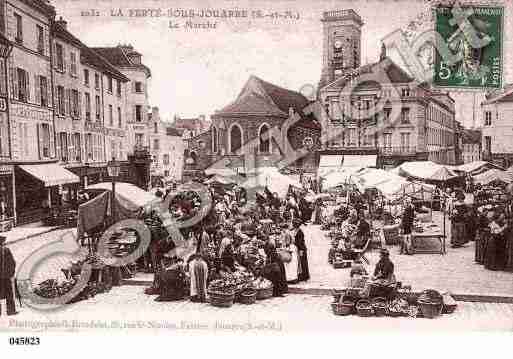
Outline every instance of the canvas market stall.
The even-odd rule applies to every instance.
[[[474,176],[475,183],[479,183],[483,185],[497,184],[501,185],[505,185],[513,182],[513,173],[506,171],[495,169],[491,169],[478,175]]]

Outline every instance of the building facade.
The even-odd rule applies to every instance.
[[[463,163],[468,163],[476,161],[481,161],[481,156],[482,148],[481,144],[482,138],[481,130],[471,129],[464,129],[462,137],[462,157]]]
[[[259,167],[277,166],[314,172],[316,167],[316,155],[315,150],[320,143],[320,126],[313,115],[306,115],[302,110],[310,103],[302,94],[274,85],[255,76],[251,76],[235,100],[211,116],[211,125],[209,130],[187,140],[184,176],[188,177],[196,171],[208,169],[212,171],[229,167],[240,173],[249,173]],[[299,155],[297,151],[308,148],[308,153]]]
[[[325,110],[320,121],[322,125],[323,151],[329,151],[331,155],[376,153],[377,157],[375,165],[393,167],[410,160],[431,160],[438,163],[451,164],[456,163],[455,138],[456,127],[454,101],[447,93],[437,91],[424,85],[418,86],[411,77],[386,55],[386,50],[383,46],[379,62],[360,66],[359,49],[362,21],[353,10],[325,12],[322,20],[324,31],[323,69],[320,84],[326,84],[318,90],[318,96]],[[380,103],[385,105],[376,112],[372,109]]]
[[[184,141],[180,132],[171,126],[171,124],[162,120],[160,116],[158,107],[153,107],[149,117],[149,129],[148,133],[150,148],[150,153],[152,157],[152,164],[151,171],[152,177],[161,178],[165,181],[181,181],[184,162]]]
[[[117,68],[121,73],[129,79],[128,87],[124,99],[124,107],[126,111],[126,125],[125,148],[129,151],[135,148],[147,148],[149,145],[148,130],[149,132],[148,121],[149,103],[148,92],[149,80],[151,76],[151,72],[149,68],[142,63],[142,55],[135,50],[131,45],[119,45],[115,47],[109,47],[93,48],[94,51],[98,53]],[[110,80],[107,79],[107,92],[110,88]],[[112,105],[116,111],[116,105]],[[113,87],[113,93],[116,91]]]
[[[172,127],[176,129],[182,133],[183,140],[187,140],[195,137],[206,131],[210,128],[210,123],[206,120],[205,115],[200,115],[195,118],[182,118],[175,114]]]
[[[481,104],[482,124],[482,150],[483,160],[492,161],[502,167],[510,167],[513,163],[513,86],[507,86],[501,92],[497,91],[493,93],[488,94],[486,100]]]
[[[149,182],[149,165],[151,161],[147,153],[132,149],[127,152],[126,138],[134,101],[129,96],[129,79],[107,60],[83,43],[68,31],[66,21],[55,19],[56,13],[54,7],[44,0],[0,0],[0,110],[0,228],[6,228],[4,221],[13,224],[23,224],[45,218],[52,207],[59,207],[75,199],[78,189],[92,183],[108,180],[106,167],[107,161],[113,158],[121,161],[120,181],[134,183],[146,189]],[[141,105],[142,112],[146,114],[146,107]]]

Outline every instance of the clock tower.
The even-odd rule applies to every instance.
[[[361,64],[361,29],[363,22],[360,16],[352,9],[324,12],[321,20],[323,25],[323,53],[321,78],[319,84],[319,89],[333,81],[342,75],[345,71],[358,68]]]

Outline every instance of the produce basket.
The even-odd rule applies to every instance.
[[[256,301],[257,291],[253,289],[247,289],[240,293],[239,298],[239,302],[242,304],[254,304]]]
[[[388,310],[388,307],[386,299],[381,297],[377,297],[372,300],[372,307],[374,311],[374,313],[377,317],[381,317],[386,315]]]
[[[345,300],[347,301],[337,302],[331,303],[332,310],[335,315],[346,316],[351,314],[354,313],[355,303],[354,301],[349,301]]]
[[[256,290],[256,299],[258,300],[262,300],[270,298],[273,296],[273,286],[269,286],[271,287],[264,288],[260,288]]]
[[[361,299],[363,300],[358,301],[356,305],[357,314],[362,317],[369,317],[373,315],[373,311],[371,303],[367,300],[365,299]]]
[[[233,291],[227,292],[220,292],[208,291],[209,300],[211,305],[218,307],[230,307],[233,305],[235,294]]]
[[[403,299],[407,301],[409,305],[417,305],[419,294],[412,292],[411,287],[407,286],[409,287],[402,288],[397,291],[398,293],[398,297]]]
[[[457,303],[452,296],[448,293],[445,293],[441,296],[443,296],[443,306],[442,313],[447,314],[451,314],[455,311],[457,307]]]
[[[442,311],[443,303],[439,302],[432,302],[420,299],[419,299],[418,303],[419,305],[420,311],[423,317],[427,318],[432,319],[440,315]]]
[[[332,289],[333,301],[335,303],[341,302],[342,297],[343,297],[346,292],[346,290],[335,290],[337,289],[333,290]]]

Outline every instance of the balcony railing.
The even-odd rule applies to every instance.
[[[386,156],[395,155],[412,155],[416,154],[416,147],[408,146],[380,146],[379,149],[382,154]]]

